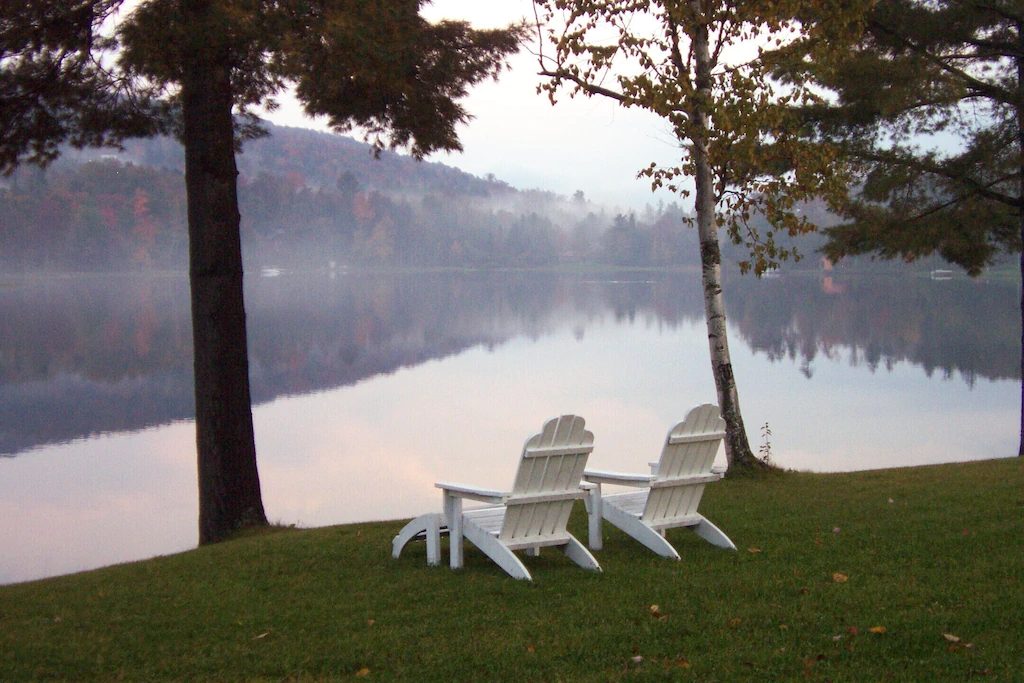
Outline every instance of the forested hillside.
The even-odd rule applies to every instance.
[[[491,176],[483,179],[439,163],[421,162],[387,151],[375,159],[372,148],[349,138],[301,129],[272,127],[270,137],[248,142],[239,158],[243,248],[248,266],[310,269],[362,265],[419,266],[543,266],[566,262],[605,263],[628,266],[697,264],[695,234],[682,225],[682,209],[677,205],[650,207],[639,216],[595,204],[578,192],[572,199],[540,190],[518,190]],[[187,251],[182,149],[173,139],[130,141],[124,150],[70,150],[46,171],[24,168],[0,184],[0,266],[8,271],[41,270],[119,271],[150,268],[185,269]]]

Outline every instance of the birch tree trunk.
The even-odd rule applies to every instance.
[[[703,15],[700,0],[691,0],[690,5],[699,22],[692,40],[697,94],[691,109],[692,123],[696,132],[691,139],[692,153],[695,169],[697,229],[699,239],[706,320],[712,368],[720,410],[726,425],[726,454],[729,466],[744,469],[761,465],[761,461],[755,458],[750,448],[740,408],[737,389],[728,346],[725,309],[722,291],[721,252],[718,237],[714,180],[709,158],[707,138],[709,127],[707,108],[712,96],[711,61],[707,23],[700,19]]]

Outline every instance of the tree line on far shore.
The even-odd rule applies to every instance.
[[[459,172],[438,173],[437,166],[399,157],[386,178],[344,171],[332,179],[320,168],[291,168],[283,161],[263,155],[255,166],[243,170],[239,180],[243,251],[249,267],[317,268],[359,266],[535,267],[571,263],[596,263],[621,266],[698,265],[695,233],[682,224],[683,209],[676,203],[648,207],[639,214],[595,205],[578,192],[572,199],[541,190],[517,190],[492,178],[482,179]],[[140,164],[115,155],[96,155],[45,170],[22,168],[0,188],[0,267],[10,271],[41,270],[107,271],[186,268],[188,247],[184,177],[179,169]],[[337,136],[294,135],[277,128],[295,153]],[[150,149],[136,149],[137,157],[155,163],[162,158]],[[383,191],[392,179],[399,192]]]

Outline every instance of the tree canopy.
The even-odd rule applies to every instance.
[[[274,107],[274,95],[292,86],[308,114],[326,116],[334,129],[346,132],[357,127],[381,147],[407,147],[417,158],[438,150],[461,150],[456,129],[471,117],[459,101],[473,84],[497,75],[523,36],[522,26],[479,31],[460,21],[428,22],[419,15],[424,0],[323,0],[315,3],[304,0],[215,0],[202,26],[188,25],[181,0],[145,0],[131,11],[124,10],[125,0],[30,0],[5,4],[0,21],[0,108],[4,123],[0,145],[0,170],[8,172],[22,162],[45,163],[54,160],[64,142],[78,147],[111,145],[122,139],[180,129],[179,97],[184,65],[197,46],[215,44],[229,70],[237,125],[251,134],[254,106]]]
[[[798,62],[795,79],[810,79],[836,96],[807,108],[817,138],[837,146],[860,166],[860,178],[842,211],[847,223],[827,230],[829,241],[824,252],[833,259],[868,253],[911,260],[934,253],[976,275],[1003,253],[1015,253],[1021,249],[1021,118],[1024,113],[1019,75],[1024,63],[1020,42],[1024,11],[1019,2],[960,0],[883,0],[871,4],[843,36],[828,36],[844,42],[848,49],[813,52],[815,59]]]

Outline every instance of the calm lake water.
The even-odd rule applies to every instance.
[[[247,286],[255,428],[265,507],[271,520],[308,526],[409,517],[440,506],[434,480],[457,480],[498,488],[509,486],[523,441],[552,416],[570,412],[582,414],[595,435],[594,468],[639,471],[657,457],[665,432],[695,404],[714,401],[698,274],[657,274],[611,280],[533,273],[283,275],[251,278]],[[149,277],[6,278],[0,295],[0,584],[21,581],[188,549],[197,543],[197,505],[187,279],[183,276]],[[767,423],[772,458],[783,467],[817,471],[841,471],[1015,456],[1020,410],[1018,284],[955,279],[941,282],[910,273],[897,277],[790,275],[768,280],[731,276],[726,287],[732,354],[751,446],[760,448]]]

